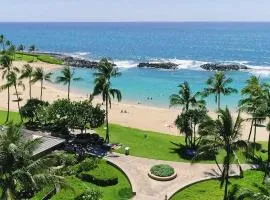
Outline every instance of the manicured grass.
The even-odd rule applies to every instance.
[[[64,63],[62,61],[51,56],[46,54],[34,54],[22,52],[16,52],[15,56],[15,60],[22,60],[28,62],[35,62],[40,61],[52,64],[58,64],[60,65]]]
[[[43,62],[49,63],[52,64],[58,64],[60,65],[64,63],[62,61],[50,56],[45,54],[40,54],[42,55],[38,55],[37,58],[39,60]]]
[[[21,121],[19,114],[20,113],[14,112],[10,112],[10,114],[9,121],[12,122],[16,123],[20,123]],[[1,111],[0,109],[0,125],[5,123],[7,112],[5,111]]]
[[[70,188],[61,189],[56,195],[52,197],[52,200],[63,200],[61,199],[72,200],[78,196],[82,193],[91,188],[98,189],[103,192],[103,200],[124,200],[129,199],[126,194],[130,191],[131,191],[131,187],[129,182],[128,180],[122,172],[116,168],[108,164],[106,164],[111,173],[112,173],[118,177],[118,184],[113,186],[109,186],[103,187],[87,182],[83,181],[80,179],[74,176],[69,176],[65,177],[65,180],[68,184]]]
[[[223,199],[224,189],[225,188],[220,188],[220,182],[217,180],[208,180],[210,181],[206,181],[192,185],[175,194],[171,199],[172,200],[183,200],[181,199],[188,200],[218,200]],[[236,185],[239,189],[238,194],[245,189],[248,189],[256,191],[258,189],[253,185],[256,184],[261,184],[263,179],[263,173],[258,171],[250,170],[245,172],[244,173],[244,178],[232,178],[230,179],[231,183],[229,187],[231,189],[233,185]]]
[[[119,143],[123,146],[115,152],[124,154],[125,147],[130,147],[130,155],[147,158],[162,160],[172,161],[187,162],[192,162],[186,159],[181,156],[181,152],[179,146],[184,144],[184,136],[176,136],[154,132],[125,127],[119,125],[111,124],[110,127],[110,138],[112,143]],[[18,113],[11,113],[10,119],[17,123],[21,122]],[[0,124],[4,123],[6,115],[6,111],[0,111]],[[217,157],[217,161],[222,162],[225,151],[220,151]],[[101,136],[105,137],[105,131],[103,127],[101,127],[96,130]],[[242,163],[246,163],[245,157],[242,153],[238,152],[238,156]],[[267,149],[267,142],[260,142],[259,144],[265,149]],[[267,158],[267,153],[257,152],[265,159]],[[214,160],[205,160],[201,163],[214,163]]]
[[[185,159],[181,157],[181,153],[179,149],[179,145],[184,143],[184,136],[176,136],[165,134],[148,131],[145,131],[137,129],[125,127],[119,125],[111,124],[110,127],[110,138],[112,143],[119,143],[123,146],[115,152],[124,153],[126,147],[130,147],[130,155],[147,158],[162,160],[173,161],[190,162],[190,160]],[[221,151],[217,157],[218,162],[223,162],[223,157],[225,152]],[[105,131],[103,127],[96,130],[100,135],[105,137]],[[238,155],[241,161],[241,162],[245,162],[245,158],[243,154],[239,153]],[[214,163],[214,161],[210,160],[206,160],[202,163]],[[260,153],[264,159],[267,157],[267,153]],[[262,144],[265,149],[267,145],[266,142],[262,142]]]

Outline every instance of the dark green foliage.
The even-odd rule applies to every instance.
[[[93,189],[89,190],[88,190],[83,193],[74,199],[77,200],[98,200],[102,199],[103,196],[101,191]]]
[[[99,161],[99,159],[93,158],[86,158],[86,159],[82,161],[79,165],[79,167],[78,167],[80,172],[83,172],[92,170],[98,167]]]
[[[170,176],[174,174],[174,169],[170,166],[166,164],[159,164],[161,165],[156,165],[154,166],[150,169],[151,173],[157,176],[162,177],[166,177]]]
[[[82,101],[84,102],[72,102],[71,105],[70,112],[70,116],[68,117],[69,121],[69,127],[73,129],[80,129],[82,133],[83,131],[87,126],[92,128],[96,128],[101,126],[104,122],[105,114],[104,110],[101,109],[99,105],[95,106],[95,107],[87,101]]]
[[[22,107],[21,108],[21,113],[23,117],[23,118],[27,119],[31,122],[36,122],[34,121],[38,120],[38,112],[39,108],[44,106],[45,107],[49,106],[49,103],[38,99],[29,99],[26,104]]]
[[[94,169],[86,172],[82,172],[79,176],[82,180],[90,182],[95,184],[99,186],[109,186],[116,185],[118,182],[118,178],[116,174],[112,171],[110,170],[111,168],[106,162],[102,162]]]

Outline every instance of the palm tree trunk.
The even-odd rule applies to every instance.
[[[230,160],[230,157],[229,159],[230,154],[229,152],[230,150],[227,146],[227,160],[225,166],[226,167],[225,171],[226,169],[225,174],[225,183],[224,192],[224,196],[223,200],[228,200],[228,191],[229,175],[229,170],[230,162],[229,164]]]
[[[218,93],[218,111],[220,108],[220,93]]]
[[[41,87],[40,100],[42,100],[43,88],[43,80],[41,80]]]
[[[8,88],[8,109],[7,107],[8,111],[7,109],[7,114],[5,123],[8,123],[9,119],[10,109],[10,87],[8,86],[7,90]],[[10,71],[8,68],[8,76],[10,72]]]
[[[22,122],[23,120],[21,113],[20,105],[19,101],[19,97],[16,85],[14,85],[15,91],[17,98],[17,103],[20,116],[21,120]]]
[[[29,94],[30,100],[32,98],[31,93],[32,90],[31,85],[32,87],[31,82],[31,76],[29,79]]]
[[[270,164],[270,134],[269,132],[268,143],[268,153],[267,166],[267,170],[265,170],[265,177],[268,176],[269,176],[269,169],[268,171]]]
[[[70,82],[69,80],[68,87],[68,100],[70,100]]]
[[[254,131],[253,144],[253,154],[255,152],[256,144],[256,139],[257,125],[257,120],[255,117]]]
[[[228,200],[228,184],[229,180],[228,182],[229,176],[230,175],[226,174],[225,181],[224,195],[224,199],[223,197],[224,200]],[[228,169],[226,169],[226,173],[228,173]]]
[[[106,137],[105,142],[108,143],[109,143],[110,140],[109,135],[109,128],[108,113],[108,97],[106,94]]]
[[[252,118],[250,130],[248,138],[248,143],[250,140],[251,136],[253,127],[254,119]]]

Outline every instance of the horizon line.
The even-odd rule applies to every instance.
[[[240,21],[236,20],[226,21],[205,21],[201,20],[203,21],[0,21],[0,23],[270,23],[270,19],[269,21]]]

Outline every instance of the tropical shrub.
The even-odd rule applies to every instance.
[[[87,181],[100,186],[109,186],[116,185],[118,182],[118,178],[116,174],[112,171],[111,167],[103,162],[102,162],[94,169],[86,172],[82,172],[79,176],[82,180]]]
[[[82,161],[79,165],[79,170],[80,172],[85,171],[93,170],[94,169],[98,166],[99,160],[94,158],[86,158],[86,159]]]
[[[29,99],[26,104],[22,107],[21,108],[21,114],[23,118],[27,119],[32,123],[38,120],[38,111],[40,107],[45,106],[45,107],[49,106],[49,103],[38,99]]]
[[[166,164],[162,164],[158,165],[154,165],[150,170],[151,173],[156,176],[163,177],[167,177],[173,175],[175,171],[174,170],[172,167]]]
[[[88,190],[83,193],[74,199],[77,200],[98,200],[102,199],[103,196],[101,191],[93,189],[89,190]]]

